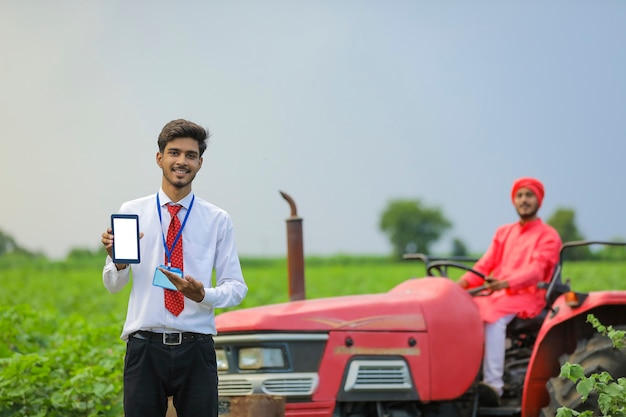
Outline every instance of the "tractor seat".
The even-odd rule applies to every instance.
[[[524,319],[516,317],[511,321],[507,327],[507,331],[513,334],[526,333],[537,333],[539,330],[547,315],[548,309],[546,308],[541,311],[537,316],[530,318]]]

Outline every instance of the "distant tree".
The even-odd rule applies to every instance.
[[[28,257],[41,257],[44,255],[40,253],[35,253],[24,248],[17,244],[16,240],[12,237],[4,232],[0,231],[0,256],[11,254]]]
[[[405,253],[429,253],[430,245],[438,240],[445,231],[452,226],[451,222],[445,218],[440,208],[424,206],[420,200],[405,200],[400,199],[390,201],[382,214],[379,225],[380,229],[387,235],[393,247],[394,256],[401,259]]]
[[[558,208],[550,217],[546,222],[557,230],[563,242],[577,241],[586,239],[579,231],[575,221],[575,213],[573,209],[567,208]],[[591,250],[587,245],[583,247],[576,247],[567,249],[564,253],[564,258],[568,260],[578,260],[591,259],[593,256]]]
[[[459,238],[455,238],[452,242],[452,256],[466,257],[468,255],[468,251],[466,246],[464,242],[460,239]]]
[[[15,252],[18,247],[13,237],[10,236],[4,232],[0,231],[0,256],[8,253]]]

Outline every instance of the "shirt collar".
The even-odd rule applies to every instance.
[[[519,221],[518,223],[519,227],[523,230],[526,230],[536,226],[542,224],[542,222],[541,218],[537,217],[537,218],[526,223],[522,225]]]
[[[177,202],[173,202],[161,188],[159,191],[159,199],[162,208],[168,204],[175,204],[183,206],[187,210],[188,210],[194,195],[193,192],[191,192],[181,200]]]

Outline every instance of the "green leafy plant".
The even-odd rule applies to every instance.
[[[566,362],[561,369],[560,377],[568,379],[576,384],[576,390],[581,396],[582,401],[585,402],[593,392],[598,396],[597,404],[602,416],[619,417],[626,416],[626,378],[621,377],[616,380],[607,372],[599,372],[586,376],[583,367],[578,364],[573,364]],[[588,314],[587,321],[601,334],[608,337],[616,349],[622,349],[626,344],[626,332],[622,330],[617,330],[610,326],[605,326],[592,314]],[[585,411],[579,412],[566,407],[562,407],[557,410],[557,417],[593,417],[593,411]]]
[[[0,307],[0,314],[0,363],[0,416],[59,416],[101,416],[122,414],[121,404],[123,343],[116,341],[119,331],[119,325],[100,326],[91,324],[83,317],[75,314],[61,319],[53,314],[38,312],[25,304],[13,307]]]

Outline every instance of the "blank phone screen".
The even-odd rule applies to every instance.
[[[112,215],[112,228],[114,237],[113,250],[113,260],[117,263],[139,263],[139,243],[138,216],[134,215]]]

